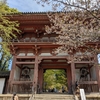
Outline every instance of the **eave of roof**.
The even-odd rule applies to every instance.
[[[0,71],[0,77],[9,77],[10,73],[10,71]]]
[[[8,13],[3,15],[15,15],[18,14],[16,15],[21,14],[45,14],[50,13],[48,12],[19,12],[15,13]],[[55,12],[50,12],[51,13],[62,13],[60,12],[64,13],[65,12],[59,11]]]

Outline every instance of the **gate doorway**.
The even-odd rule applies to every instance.
[[[67,93],[68,91],[67,77],[67,73],[65,69],[44,69],[43,82],[43,92],[50,93]]]

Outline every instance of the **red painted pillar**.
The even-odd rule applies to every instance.
[[[43,85],[43,70],[42,66],[39,70],[39,83],[40,89],[40,93],[42,93]]]
[[[71,70],[72,82],[72,92],[74,92],[75,86],[75,66],[74,61],[74,57],[75,56],[71,55],[71,60],[72,58],[71,63]]]
[[[71,82],[72,78],[71,73],[71,67],[69,66],[67,66],[67,78],[68,88],[68,92],[71,93]]]
[[[12,92],[12,87],[13,87],[12,83],[14,79],[14,73],[16,66],[16,56],[14,55],[13,57],[12,66],[9,79],[8,87],[7,92],[13,93]]]
[[[40,88],[41,76],[41,69],[39,65],[38,74],[38,88],[39,86],[38,92],[40,92]]]
[[[100,90],[100,69],[98,65],[98,61],[97,54],[94,55],[94,60],[95,66],[94,66],[96,70],[97,82],[98,82],[99,92]]]
[[[37,93],[38,79],[38,56],[36,54],[35,61],[34,72],[33,85],[34,93]]]
[[[99,91],[100,93],[100,68],[98,66],[98,81]]]

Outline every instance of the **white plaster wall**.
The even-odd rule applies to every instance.
[[[52,56],[52,54],[50,53],[42,53],[38,56]],[[66,53],[60,53],[56,56],[68,56],[68,54]]]
[[[34,69],[31,69],[30,76],[31,81],[33,81],[34,73]]]
[[[19,80],[21,69],[20,68],[16,66],[16,68],[14,74],[14,80]],[[27,66],[30,68],[32,68],[30,72],[30,79],[33,80],[34,75],[33,77],[34,73],[34,68],[33,70],[34,66],[35,65],[25,65],[22,67]]]
[[[25,56],[25,53],[19,53],[18,57],[19,56]]]
[[[75,69],[75,81],[79,81],[80,77],[80,69]]]
[[[14,73],[14,78],[15,80],[19,80],[20,72],[21,71],[19,67],[18,69],[17,65]]]
[[[34,54],[32,53],[27,53],[27,56],[34,56]]]
[[[49,53],[42,53],[38,56],[53,56]]]
[[[34,56],[34,54],[30,52],[29,53],[28,52],[26,56]],[[25,56],[25,53],[19,53],[18,57],[19,56]]]
[[[5,80],[5,78],[0,78],[0,94],[2,94],[4,86]]]
[[[91,76],[91,80],[96,81],[97,78],[96,75],[95,67],[93,66],[90,70]]]

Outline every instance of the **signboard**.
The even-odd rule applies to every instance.
[[[81,100],[86,100],[86,98],[85,94],[84,89],[80,89],[80,92]]]
[[[5,80],[5,78],[0,78],[0,94],[4,93],[3,92]]]

